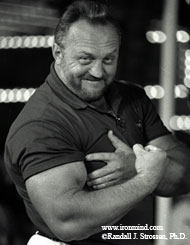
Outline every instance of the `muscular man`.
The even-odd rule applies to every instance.
[[[168,196],[178,195],[189,191],[189,158],[187,149],[172,136],[162,123],[151,102],[140,87],[113,79],[116,72],[120,41],[120,33],[116,24],[104,6],[95,2],[80,1],[70,5],[62,17],[56,29],[53,50],[54,62],[51,67],[51,71],[46,80],[36,91],[13,124],[7,138],[5,150],[5,160],[7,169],[15,184],[19,193],[23,199],[27,213],[39,232],[31,238],[28,245],[43,244],[131,244],[149,244],[149,240],[132,239],[125,240],[113,239],[103,240],[101,236],[102,226],[111,225],[135,226],[140,225],[151,225],[153,221],[153,194]],[[121,234],[121,231],[111,231],[112,233]]]

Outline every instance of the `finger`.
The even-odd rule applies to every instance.
[[[88,180],[87,183],[88,186],[98,185],[101,184],[115,180],[116,180],[117,177],[115,173],[113,171],[112,173],[99,178],[93,179]]]
[[[157,151],[161,151],[163,150],[153,145],[147,145],[147,147],[146,145],[144,149],[148,151],[155,151],[153,152]]]
[[[110,169],[110,167],[108,168],[107,166],[109,165],[107,165],[103,167],[90,173],[89,175],[88,173],[88,179],[91,180],[92,180],[103,177],[112,173],[116,171],[114,169]]]
[[[140,154],[144,152],[144,149],[142,145],[140,144],[136,144],[133,146],[133,150],[135,154],[136,155]]]
[[[95,190],[97,190],[105,188],[112,186],[113,186],[120,183],[118,180],[113,180],[115,181],[112,181],[98,185],[95,185],[91,187]]]
[[[125,147],[126,148],[127,147],[131,149],[128,145],[122,142],[118,137],[114,135],[112,130],[111,129],[108,133],[108,137],[110,140],[113,146],[117,149],[120,147]]]
[[[109,161],[114,159],[114,154],[110,152],[101,152],[97,153],[93,153],[86,155],[85,159],[89,161],[96,160]]]

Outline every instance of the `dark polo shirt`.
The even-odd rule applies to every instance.
[[[11,127],[6,141],[5,152],[5,161],[7,169],[16,186],[18,192],[23,199],[28,215],[36,227],[38,229],[49,237],[54,238],[54,235],[39,216],[32,204],[27,194],[25,186],[25,180],[30,177],[38,173],[57,166],[65,164],[71,164],[76,161],[84,161],[86,154],[97,152],[113,152],[114,148],[107,137],[107,133],[110,129],[123,141],[131,146],[136,143],[140,143],[144,145],[151,140],[169,133],[162,123],[154,108],[153,104],[147,97],[144,91],[139,87],[129,83],[119,82],[114,82],[105,96],[107,103],[98,106],[86,103],[81,100],[65,87],[56,74],[52,64],[50,73],[46,80],[37,90],[25,106]],[[117,224],[132,226],[133,225],[143,225],[147,224],[151,225],[153,221],[153,199],[150,195],[140,203],[121,220]],[[101,240],[101,233],[99,233],[83,241],[74,241],[70,244],[138,244],[148,244],[148,240],[120,240],[116,239],[112,240]],[[104,164],[100,162],[85,162],[86,167],[88,172],[101,167]],[[113,233],[120,234],[124,231],[111,231]],[[148,230],[145,234],[149,234]]]

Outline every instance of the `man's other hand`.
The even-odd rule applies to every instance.
[[[144,149],[143,146],[139,144],[135,144],[133,147],[134,152],[136,156],[136,160],[135,165],[137,172],[137,174],[143,178],[146,185],[153,186],[157,187],[163,176],[166,168],[166,159],[167,155],[165,151],[157,147],[152,145],[147,145]]]

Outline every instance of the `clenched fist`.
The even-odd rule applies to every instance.
[[[136,160],[135,165],[137,173],[137,174],[143,178],[145,184],[150,185],[156,188],[158,184],[163,176],[166,166],[166,156],[167,158],[166,152],[159,148],[151,145],[147,145],[144,149],[143,146],[139,144],[135,144],[133,147],[133,150],[136,156]]]

